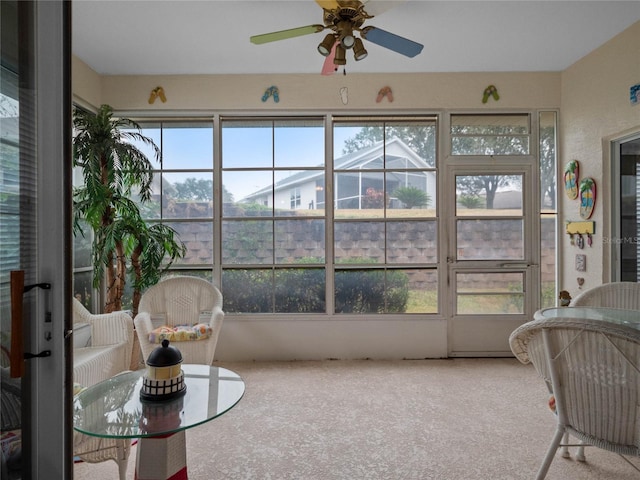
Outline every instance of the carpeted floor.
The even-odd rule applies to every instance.
[[[555,419],[547,407],[548,393],[531,366],[522,365],[516,359],[450,359],[444,360],[223,363],[218,365],[239,372],[246,384],[246,395],[234,409],[217,419],[186,431],[189,480],[427,480],[533,480],[553,433]],[[640,474],[617,455],[594,448],[587,448],[585,464],[556,455],[547,476],[548,480],[639,480]],[[76,480],[117,480],[117,466],[113,461],[99,464],[78,463],[74,466]],[[136,446],[129,460],[128,479],[134,478]],[[640,467],[640,459],[633,459],[634,463]]]

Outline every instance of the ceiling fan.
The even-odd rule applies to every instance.
[[[374,17],[372,12],[379,13],[382,7],[376,8],[371,1],[363,0],[315,0],[323,9],[323,24],[316,24],[251,36],[250,41],[254,44],[262,44],[315,33],[330,30],[318,46],[318,52],[326,58],[322,71],[323,74],[331,74],[341,66],[346,65],[346,50],[353,50],[355,61],[363,60],[369,54],[364,46],[363,39],[408,57],[414,57],[422,51],[423,45],[374,26],[363,26],[365,21]],[[357,31],[361,38],[355,36]]]

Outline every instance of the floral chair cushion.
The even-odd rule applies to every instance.
[[[160,344],[165,338],[171,342],[192,341],[202,340],[210,337],[212,330],[209,325],[203,323],[199,323],[194,325],[162,326],[155,329],[149,334],[149,342]]]

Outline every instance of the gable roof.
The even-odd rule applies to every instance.
[[[380,166],[369,166],[370,169],[383,169],[386,162],[387,165],[395,160],[403,160],[410,165],[404,168],[429,168],[427,162],[418,155],[407,145],[397,137],[393,137],[384,144],[382,140],[370,146],[345,155],[335,160],[334,170],[360,170],[362,166],[378,162]],[[317,169],[298,172],[278,181],[274,184],[258,190],[244,197],[240,202],[250,201],[271,193],[295,187],[324,177],[324,170],[320,164]],[[396,154],[390,153],[397,150]]]

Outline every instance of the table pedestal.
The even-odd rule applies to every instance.
[[[174,434],[158,437],[145,437],[140,439],[137,446],[137,456],[136,463],[135,480],[187,480],[186,451],[185,431],[181,431]]]

